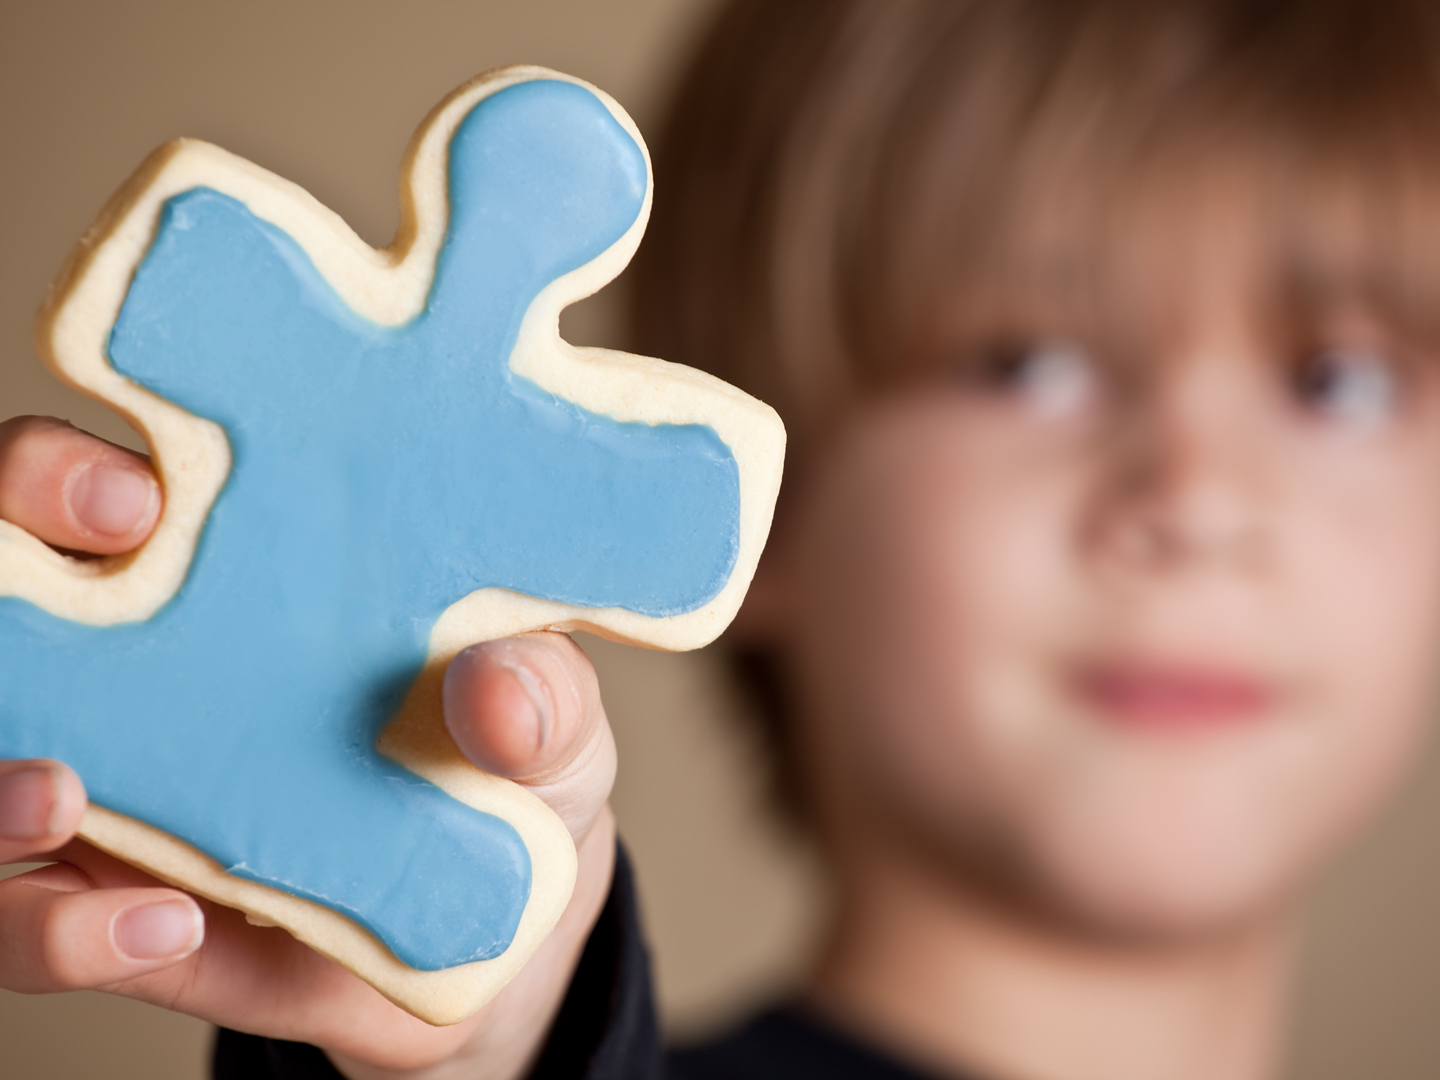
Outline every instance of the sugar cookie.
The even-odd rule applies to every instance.
[[[73,254],[42,311],[36,340],[55,373],[120,411],[147,439],[167,498],[155,536],[133,555],[79,563],[0,522],[0,757],[58,757],[77,769],[93,799],[80,835],[158,876],[281,927],[350,968],[399,1005],[434,1024],[462,1020],[506,983],[555,924],[573,888],[576,855],[565,827],[534,795],[468,766],[442,729],[438,685],[445,664],[464,644],[544,627],[587,629],[614,639],[673,650],[710,642],[736,613],[768,532],[783,456],[784,431],[771,409],[705,374],[655,360],[566,344],[558,335],[559,311],[613,279],[638,246],[652,200],[649,161],[637,129],[615,102],[584,83],[538,68],[508,68],[480,77],[449,96],[420,127],[402,164],[402,224],[392,247],[374,251],[302,189],[208,144],[180,139],[157,150],[115,196]]]

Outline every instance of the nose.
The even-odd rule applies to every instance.
[[[1268,523],[1274,508],[1265,474],[1267,459],[1260,444],[1263,429],[1256,421],[1257,392],[1244,365],[1205,357],[1162,367],[1120,415],[1108,443],[1087,522],[1090,543],[1106,564],[1150,572],[1175,572],[1214,569],[1253,571],[1268,559],[1271,538]]]

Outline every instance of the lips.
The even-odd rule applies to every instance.
[[[1239,672],[1168,665],[1122,664],[1099,665],[1081,670],[1074,681],[1080,697],[1108,721],[1126,726],[1155,729],[1188,729],[1217,727],[1260,720],[1274,703],[1274,693],[1263,681]]]

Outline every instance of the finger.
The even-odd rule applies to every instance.
[[[194,952],[204,940],[204,920],[198,904],[186,894],[170,888],[97,888],[82,872],[71,866],[55,865],[0,882],[0,985],[17,992],[34,993],[106,987],[176,964]]]
[[[449,665],[443,689],[447,728],[466,757],[483,770],[521,782],[547,802],[566,823],[577,840],[583,837],[608,797],[615,776],[615,749],[594,669],[582,651],[566,635],[546,632],[479,644],[462,651]]]
[[[61,847],[70,840],[78,826],[86,804],[86,794],[77,775],[61,763],[44,760],[0,761],[0,864],[28,860]]]
[[[528,1059],[563,996],[569,975],[606,896],[614,852],[614,818],[605,812],[579,847],[579,873],[573,898],[556,929],[514,982],[478,1014],[452,1027],[435,1028],[398,1009],[350,973],[279,929],[251,926],[240,912],[199,900],[204,922],[204,943],[193,952],[155,958],[137,957],[142,948],[116,929],[116,918],[182,897],[142,872],[79,840],[54,855],[63,862],[0,884],[0,986],[31,992],[93,987],[182,1012],[231,1028],[320,1045],[347,1062],[346,1074],[367,1077],[432,1066],[460,1053],[477,1074],[496,1075],[495,1064],[511,1065]],[[140,940],[159,953],[168,946],[152,926],[140,926]],[[144,912],[145,919],[167,919],[166,913]]]
[[[19,417],[0,423],[0,516],[55,546],[102,555],[122,553],[142,544],[158,519],[161,506],[160,486],[143,458],[51,418]]]
[[[474,645],[461,652],[451,663],[445,677],[444,698],[448,726],[463,751],[482,769],[514,779],[539,778],[565,764],[589,730],[604,719],[596,679],[588,659],[567,636],[555,633],[538,633]]]
[[[0,883],[0,987],[33,993],[86,988],[103,989],[241,1030],[336,1047],[395,1068],[414,1067],[444,1059],[468,1035],[464,1025],[439,1030],[404,1013],[343,968],[298,942],[283,930],[251,926],[241,912],[187,896],[79,840],[55,855],[66,861]],[[198,910],[203,921],[203,944],[186,935]]]

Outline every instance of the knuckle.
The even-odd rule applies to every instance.
[[[0,422],[0,443],[37,432],[57,428],[69,427],[64,422],[54,418],[26,414],[10,417]]]
[[[58,989],[79,989],[88,986],[91,965],[77,944],[88,936],[77,933],[72,916],[74,905],[67,902],[68,897],[58,896],[43,904],[37,920],[36,937],[39,964],[44,977]]]
[[[0,458],[18,458],[52,440],[58,435],[76,430],[70,425],[54,418],[31,415],[24,415],[9,418],[0,423]]]

